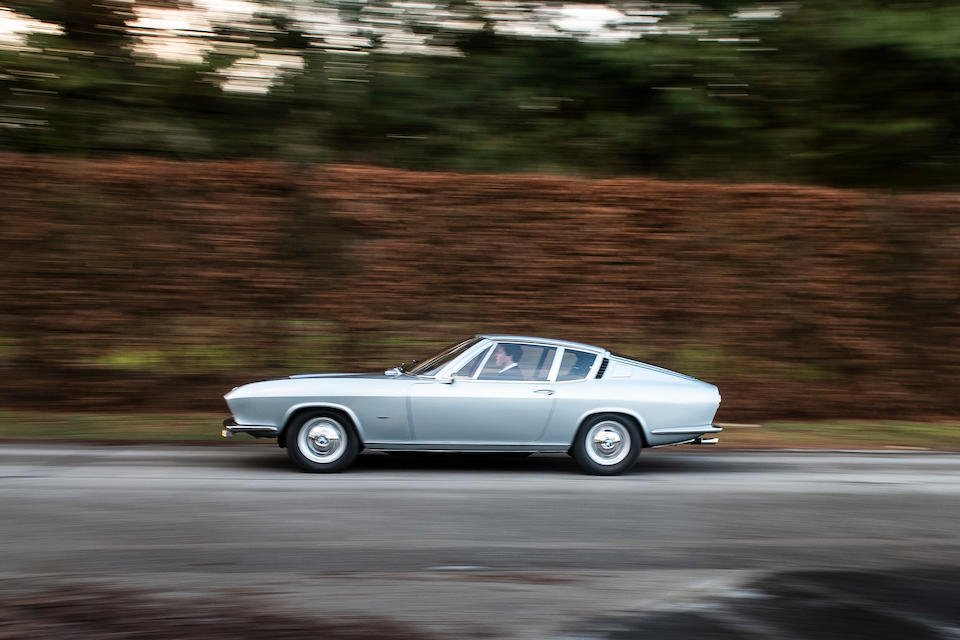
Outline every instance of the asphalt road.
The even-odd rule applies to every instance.
[[[352,470],[335,476],[298,473],[274,445],[236,443],[217,447],[0,445],[0,593],[8,604],[0,610],[0,629],[15,629],[15,638],[54,637],[49,629],[33,629],[41,618],[57,628],[58,637],[122,637],[123,625],[185,624],[157,637],[219,638],[229,619],[239,627],[229,637],[306,637],[309,630],[326,629],[328,637],[660,638],[859,637],[960,638],[960,455],[939,453],[747,452],[676,448],[644,452],[634,472],[614,478],[583,477],[564,456],[536,456],[523,460],[486,457],[362,455]],[[63,628],[87,630],[63,636]]]

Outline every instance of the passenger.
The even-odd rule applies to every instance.
[[[569,379],[580,379],[586,377],[595,359],[593,354],[582,353],[577,356],[576,361],[568,373]]]
[[[519,345],[513,344],[499,344],[495,350],[494,355],[495,361],[499,369],[493,377],[493,379],[500,380],[524,380],[524,377],[519,367],[519,361],[522,357],[522,349]]]

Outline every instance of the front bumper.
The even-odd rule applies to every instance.
[[[267,425],[239,425],[234,418],[229,418],[222,421],[221,437],[231,437],[237,433],[246,433],[257,438],[276,438],[280,430],[276,427]]]

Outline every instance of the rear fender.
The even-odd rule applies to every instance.
[[[642,443],[645,448],[649,446],[649,439],[643,419],[635,411],[621,407],[605,407],[601,408],[593,408],[581,415],[577,423],[578,427],[574,435],[575,439],[580,428],[587,419],[600,414],[617,414],[632,419],[637,427],[643,441]],[[573,441],[569,444],[573,447]]]

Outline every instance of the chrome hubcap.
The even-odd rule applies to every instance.
[[[298,439],[300,451],[310,460],[320,463],[330,463],[342,456],[346,448],[347,435],[344,426],[334,419],[327,417],[319,417],[311,420],[301,428]]]
[[[626,458],[631,448],[631,440],[629,432],[624,425],[616,421],[611,420],[601,422],[591,427],[586,436],[586,452],[590,459],[598,464],[606,466],[617,464]]]

